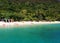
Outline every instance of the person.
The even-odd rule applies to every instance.
[[[12,19],[10,19],[10,22],[14,22],[14,20]]]

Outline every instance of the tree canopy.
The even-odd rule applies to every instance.
[[[42,20],[51,21],[60,21],[60,2],[56,0],[0,0],[0,19],[1,17],[13,19],[16,21],[38,21]]]

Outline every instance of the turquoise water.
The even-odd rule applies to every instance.
[[[23,26],[10,28],[1,28],[0,31],[0,43],[60,43],[60,24],[47,24],[43,25],[39,24],[41,25],[33,25]]]

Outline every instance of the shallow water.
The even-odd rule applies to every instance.
[[[1,27],[0,32],[0,43],[60,43],[60,24],[47,24],[43,25],[39,24],[41,25],[31,25],[19,27],[8,28],[2,29]]]

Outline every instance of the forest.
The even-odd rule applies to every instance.
[[[0,0],[0,19],[3,18],[10,19],[14,19],[14,21],[60,21],[60,1],[58,0],[59,1],[55,0]]]

